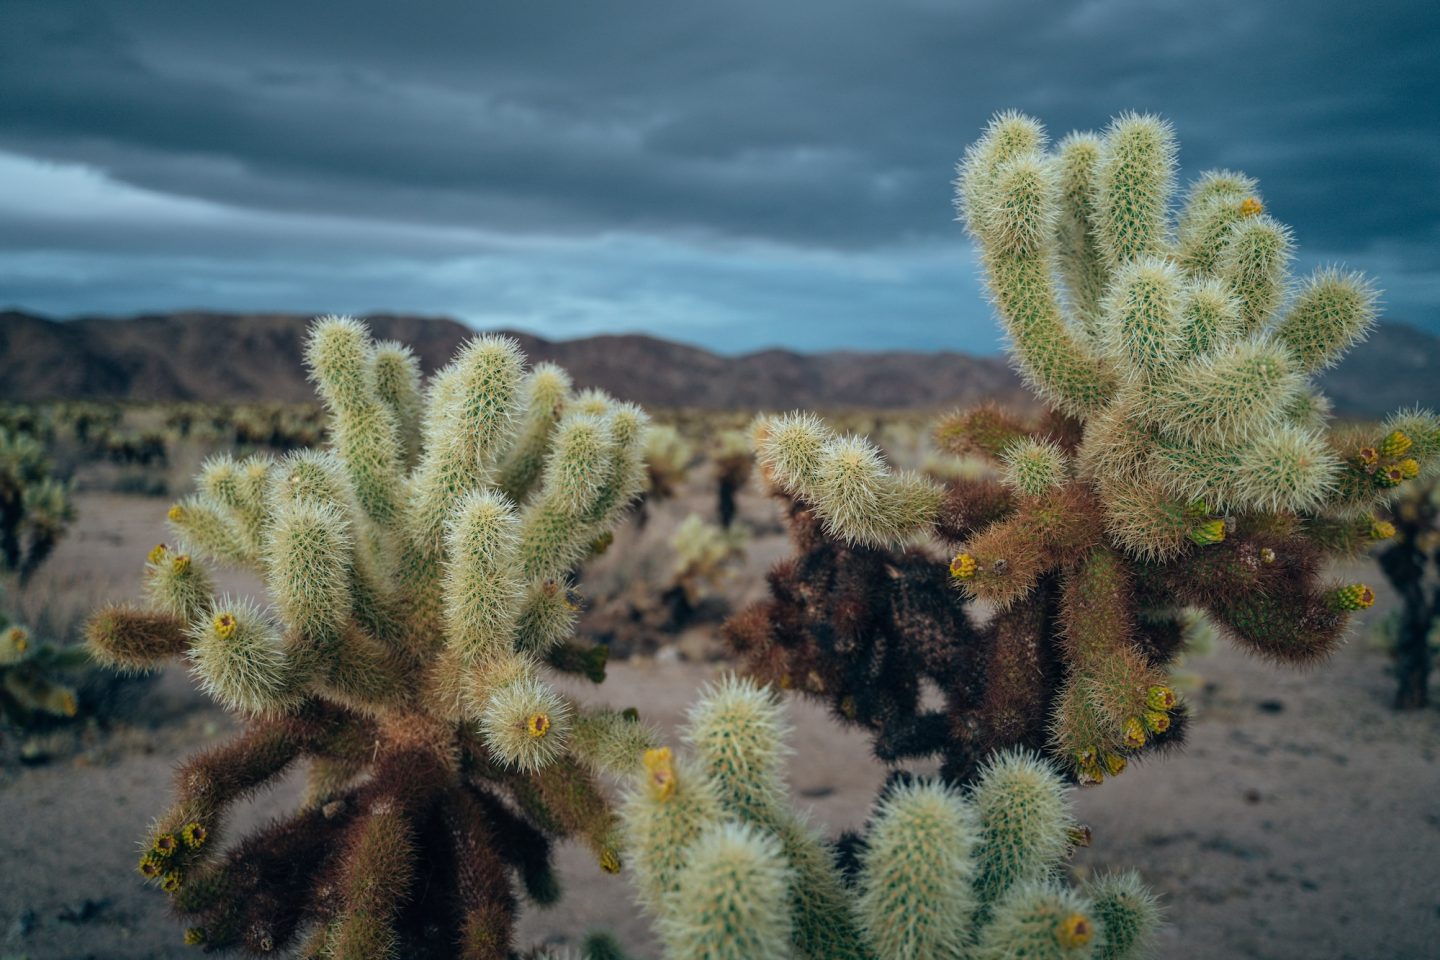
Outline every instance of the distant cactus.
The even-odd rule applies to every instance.
[[[642,528],[648,523],[650,506],[674,498],[685,479],[694,456],[694,447],[673,425],[652,425],[648,433],[644,455],[646,469],[644,489],[636,511],[637,526]]]
[[[741,526],[727,529],[707,523],[698,514],[690,514],[678,527],[671,543],[675,556],[670,585],[661,596],[671,609],[671,628],[677,628],[686,622],[702,599],[705,590],[719,585],[737,562],[742,559],[749,539],[749,531]]]
[[[958,206],[974,240],[1017,367],[1051,412],[1034,424],[989,406],[942,418],[936,440],[950,453],[989,458],[999,479],[955,478],[943,483],[890,469],[870,441],[837,434],[807,413],[770,418],[757,434],[757,454],[769,483],[788,504],[797,556],[773,571],[771,600],[734,618],[726,634],[758,675],[827,700],[840,716],[874,730],[878,755],[889,761],[940,753],[949,779],[968,781],[991,751],[1012,746],[1044,748],[1081,779],[1101,781],[1141,751],[1177,740],[1185,717],[1165,670],[1181,639],[1180,608],[1196,606],[1234,640],[1269,660],[1309,663],[1334,649],[1352,612],[1374,602],[1368,586],[1324,583],[1326,557],[1359,554],[1375,541],[1372,513],[1410,479],[1434,467],[1440,447],[1440,419],[1426,410],[1397,413],[1378,431],[1327,429],[1327,404],[1310,380],[1364,337],[1376,319],[1376,292],[1361,276],[1325,268],[1297,285],[1290,282],[1291,232],[1266,214],[1253,180],[1230,172],[1206,173],[1190,189],[1177,223],[1169,220],[1176,150],[1169,126],[1151,117],[1123,115],[1100,136],[1076,133],[1049,151],[1041,125],[1019,114],[1001,114],[959,165]],[[922,705],[919,689],[927,678],[946,695],[943,709]],[[964,601],[982,601],[997,613],[981,626],[970,620]],[[949,573],[923,549],[934,538],[949,548]]]
[[[61,680],[59,675],[86,667],[91,660],[82,647],[57,647],[47,643],[37,643],[23,626],[11,622],[0,612],[0,718],[16,727],[28,726],[39,715],[68,718],[76,715],[78,704],[77,692]]]
[[[67,484],[57,477],[41,443],[29,434],[0,427],[0,570],[15,574],[23,584],[48,557],[74,516]]]
[[[721,528],[729,529],[737,515],[736,495],[752,474],[754,459],[748,435],[742,431],[730,430],[720,434],[713,457],[713,467],[717,491],[717,512]]]
[[[549,865],[550,838],[575,835],[589,845],[603,871],[619,870],[618,825],[594,782],[597,771],[634,768],[651,735],[629,715],[581,710],[542,678],[543,661],[603,677],[603,654],[569,644],[576,609],[565,576],[640,492],[646,418],[638,409],[595,392],[572,393],[564,371],[543,363],[528,372],[512,340],[477,336],[422,389],[407,350],[373,342],[361,323],[333,318],[317,322],[308,341],[307,364],[329,411],[330,450],[209,460],[199,477],[200,492],[169,509],[175,545],[155,547],[147,563],[148,607],[103,609],[88,626],[95,656],[122,669],[145,669],[183,655],[200,684],[222,704],[248,718],[244,732],[229,744],[195,755],[179,768],[174,805],[156,821],[138,869],[170,894],[176,912],[192,922],[186,942],[267,954],[303,940],[302,956],[506,958],[511,955],[516,876],[532,899],[546,904],[559,895]],[[220,852],[231,805],[272,783],[303,760],[310,775],[302,807]],[[271,607],[215,594],[204,560],[249,567],[268,582]]]
[[[1074,834],[1065,787],[1052,766],[1025,751],[991,757],[969,792],[940,782],[897,780],[883,794],[865,836],[852,882],[841,875],[835,850],[791,809],[784,775],[786,726],[774,695],[746,680],[728,680],[706,690],[692,712],[685,734],[695,756],[678,758],[668,747],[649,751],[623,811],[640,902],[653,915],[668,956],[681,960],[747,960],[796,956],[816,960],[936,960],[955,957],[1131,960],[1143,956],[1160,916],[1155,900],[1133,874],[1102,878],[1077,890],[1057,879]]]
[[[1440,564],[1440,490],[1432,481],[1409,490],[1391,506],[1390,520],[1377,521],[1373,533],[1383,544],[1377,555],[1382,570],[1400,596],[1401,606],[1384,626],[1391,651],[1395,655],[1398,686],[1395,702],[1396,709],[1422,709],[1430,703],[1429,682],[1435,656],[1437,630],[1440,626],[1440,588],[1435,585],[1435,574]]]

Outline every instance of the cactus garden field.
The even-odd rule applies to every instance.
[[[1179,183],[1176,131],[1158,116],[1123,113],[1102,130],[1054,139],[1037,118],[1002,111],[978,135],[957,166],[955,202],[1027,400],[936,410],[649,410],[526,354],[515,337],[477,332],[437,364],[349,316],[316,317],[302,347],[315,403],[177,407],[63,403],[6,407],[0,420],[0,544],[6,581],[0,655],[3,956],[139,958],[211,953],[337,958],[780,960],[1098,960],[1434,956],[1440,933],[1440,716],[1429,702],[1440,415],[1414,404],[1373,420],[1336,415],[1320,378],[1371,333],[1380,310],[1373,280],[1338,267],[1297,268],[1298,240],[1245,173],[1216,169]]]

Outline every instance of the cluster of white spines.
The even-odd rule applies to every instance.
[[[539,675],[539,655],[571,633],[574,607],[565,578],[642,488],[645,415],[594,390],[574,395],[565,372],[545,363],[528,371],[513,340],[478,336],[421,391],[418,366],[411,352],[396,344],[372,342],[363,324],[342,317],[319,320],[306,347],[312,375],[331,415],[332,450],[298,452],[283,459],[215,457],[202,469],[199,493],[173,507],[170,520],[185,550],[257,569],[270,587],[273,614],[241,601],[215,600],[207,576],[189,555],[166,549],[151,557],[151,601],[191,623],[192,657],[205,685],[225,703],[253,713],[287,709],[308,692],[332,695],[369,710],[416,697],[435,714],[476,721],[500,760],[530,769],[562,750],[572,711]]]

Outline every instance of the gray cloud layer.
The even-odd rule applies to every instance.
[[[1120,109],[1157,110],[1176,122],[1187,173],[1224,164],[1260,176],[1271,210],[1292,223],[1310,259],[1341,259],[1377,274],[1394,315],[1437,327],[1440,302],[1440,18],[1426,5],[1397,0],[1362,5],[1095,1],[1075,4],[938,0],[740,2],[470,3],[349,0],[345,3],[5,0],[0,50],[0,177],[0,298],[47,309],[101,311],[184,305],[310,309],[434,309],[566,335],[602,328],[645,329],[735,350],[774,342],[800,346],[990,346],[995,339],[948,202],[953,161],[996,108],[1020,107],[1044,119],[1054,132],[1101,125]],[[103,178],[37,163],[89,167]]]

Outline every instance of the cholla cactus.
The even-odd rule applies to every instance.
[[[102,610],[87,629],[96,656],[121,668],[140,669],[185,656],[202,687],[249,721],[237,740],[189,759],[179,769],[174,806],[156,820],[138,868],[170,893],[176,912],[194,922],[186,940],[214,948],[278,951],[305,934],[304,956],[509,957],[517,875],[532,900],[549,903],[558,895],[548,863],[549,838],[573,835],[587,843],[606,872],[620,869],[616,823],[594,781],[596,771],[635,766],[650,735],[631,715],[581,711],[542,677],[543,660],[595,673],[596,655],[567,646],[576,606],[565,576],[640,491],[646,417],[637,409],[594,392],[573,394],[565,372],[544,363],[526,372],[522,355],[510,339],[479,336],[430,381],[422,400],[417,363],[404,347],[373,343],[361,323],[332,317],[315,324],[306,359],[330,414],[331,450],[208,461],[199,478],[200,492],[170,508],[175,545],[155,547],[147,563],[148,608]],[[229,808],[301,762],[309,762],[308,792],[299,811],[251,834],[218,856]],[[248,566],[268,583],[271,606],[215,594],[205,560]]]
[[[1373,542],[1372,510],[1437,459],[1440,419],[1425,410],[1396,414],[1377,432],[1327,430],[1325,401],[1309,380],[1366,335],[1376,316],[1376,294],[1364,278],[1328,268],[1295,285],[1286,273],[1292,245],[1289,230],[1265,214],[1253,180],[1227,171],[1205,174],[1192,186],[1176,224],[1168,221],[1176,152],[1169,126],[1151,117],[1121,116],[1102,136],[1073,134],[1051,152],[1039,123],[1017,114],[1002,114],[964,157],[957,182],[960,210],[974,238],[1017,367],[1051,412],[1034,424],[989,406],[944,418],[936,440],[951,453],[989,457],[1000,479],[958,479],[942,484],[891,470],[868,440],[837,435],[808,414],[771,418],[758,433],[757,452],[770,481],[792,504],[792,529],[801,557],[772,574],[774,600],[732,622],[728,635],[761,675],[828,699],[840,714],[877,731],[877,751],[887,760],[941,752],[947,776],[966,780],[990,751],[1013,745],[1047,748],[1079,777],[1096,781],[1123,768],[1127,758],[1177,738],[1184,717],[1164,668],[1180,642],[1179,608],[1197,606],[1239,643],[1272,660],[1309,663],[1338,643],[1350,614],[1374,601],[1367,586],[1323,583],[1326,556],[1358,553]],[[919,550],[894,553],[890,546],[929,538],[949,546],[948,578]],[[917,697],[920,678],[931,678],[948,696],[945,711],[925,710]],[[983,601],[998,613],[981,628],[967,620],[962,600]]]
[[[1374,534],[1386,541],[1377,558],[1387,578],[1400,597],[1401,605],[1379,628],[1395,658],[1398,684],[1395,702],[1396,709],[1421,709],[1429,704],[1429,681],[1435,654],[1437,629],[1440,625],[1440,588],[1435,587],[1433,572],[1440,563],[1440,489],[1431,481],[1410,490],[1391,507],[1390,519],[1376,521]]]
[[[79,647],[57,647],[47,643],[36,643],[28,630],[0,614],[0,719],[19,727],[28,726],[39,714],[54,717],[74,717],[78,708],[77,694],[73,688],[59,680],[55,675],[84,668],[91,662],[84,649]]]
[[[695,756],[678,758],[668,747],[648,751],[623,813],[640,901],[653,915],[669,956],[686,960],[753,960],[757,958],[928,960],[950,957],[1124,960],[1142,956],[1160,915],[1154,899],[1134,875],[1106,877],[1077,890],[1062,883],[1059,868],[1075,836],[1063,782],[1051,766],[1031,754],[1015,752],[993,756],[970,792],[939,782],[896,780],[882,796],[863,843],[854,882],[846,883],[831,847],[791,808],[784,779],[786,727],[774,694],[747,681],[728,680],[703,692],[685,733]]]
[[[744,527],[725,528],[705,522],[698,514],[691,514],[679,525],[671,542],[675,555],[671,590],[679,591],[685,605],[692,608],[699,603],[706,588],[718,585],[725,577],[736,562],[743,558],[750,532]]]
[[[68,498],[68,485],[56,477],[40,442],[28,434],[0,427],[0,570],[16,573],[23,584],[49,555],[74,516]]]
[[[748,436],[744,431],[728,430],[720,434],[713,457],[713,467],[717,490],[717,514],[722,528],[729,529],[737,514],[736,495],[752,474],[754,460]]]

